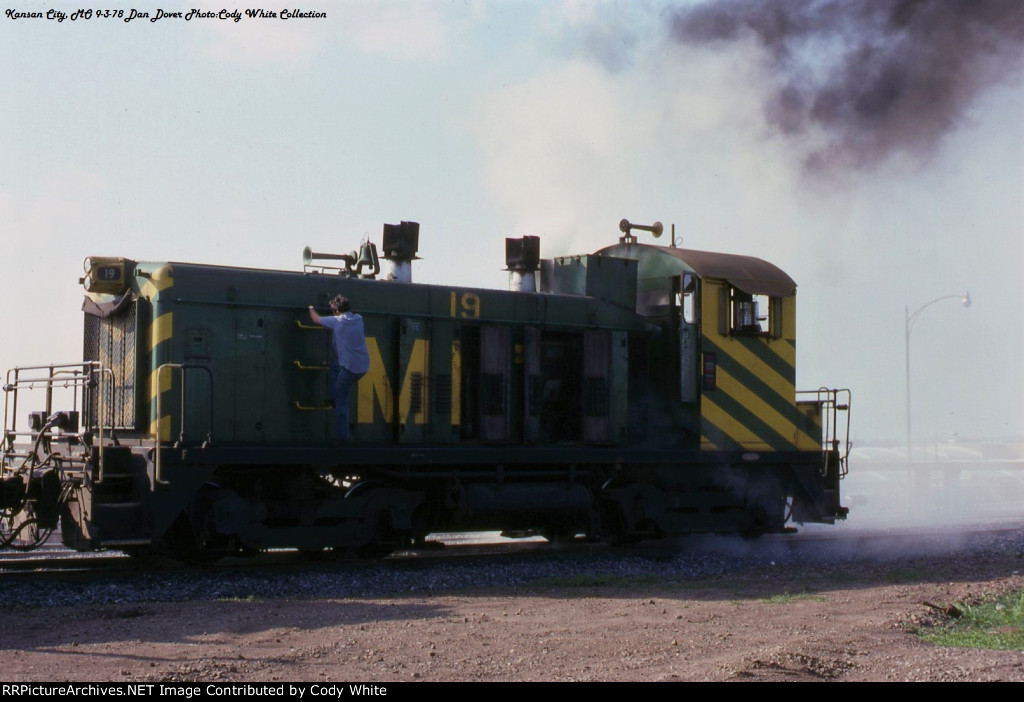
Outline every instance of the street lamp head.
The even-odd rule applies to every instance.
[[[910,367],[910,336],[913,325],[921,311],[940,301],[954,299],[958,297],[965,308],[969,308],[971,304],[970,292],[966,291],[960,296],[953,294],[940,296],[926,303],[910,314],[909,307],[905,307],[905,355],[906,377],[906,412],[907,462],[912,461],[911,408]]]

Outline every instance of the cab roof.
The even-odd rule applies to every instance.
[[[680,272],[692,272],[702,278],[718,278],[727,280],[730,284],[748,294],[763,294],[775,297],[789,297],[795,295],[796,283],[790,276],[773,264],[756,257],[632,243],[622,243],[599,250],[598,254],[638,260],[641,278],[647,278],[657,274],[676,274]]]

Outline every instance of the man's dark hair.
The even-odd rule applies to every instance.
[[[330,301],[330,307],[335,314],[340,314],[351,310],[349,299],[339,294]]]

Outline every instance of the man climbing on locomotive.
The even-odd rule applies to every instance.
[[[311,320],[315,323],[331,330],[337,360],[331,363],[331,388],[336,410],[337,428],[337,441],[346,443],[350,434],[349,409],[349,396],[351,388],[369,369],[370,363],[362,316],[352,312],[349,300],[338,294],[329,302],[333,316],[321,317],[311,304],[308,308]]]

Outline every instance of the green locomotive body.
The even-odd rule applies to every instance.
[[[76,549],[178,550],[213,555],[277,547],[350,549],[374,554],[423,541],[430,532],[486,529],[564,539],[580,534],[620,542],[691,532],[779,532],[792,521],[829,523],[846,516],[838,497],[847,446],[838,421],[849,404],[847,391],[821,390],[798,402],[795,380],[795,282],[760,259],[638,244],[627,228],[619,243],[590,255],[528,262],[510,258],[510,269],[540,275],[540,291],[471,289],[360,277],[361,270],[291,272],[105,258],[87,259],[84,362],[10,371],[0,500],[7,543],[26,543],[60,523],[65,543]],[[308,319],[307,304],[323,309],[340,292],[363,317],[371,365],[349,398],[352,430],[348,443],[335,446],[330,334]],[[44,393],[43,410],[31,412],[28,430],[17,429],[17,414],[34,389]]]

